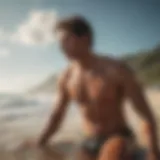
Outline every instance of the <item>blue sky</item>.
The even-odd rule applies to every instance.
[[[26,35],[32,33],[32,28],[35,28],[41,31],[40,26],[48,28],[50,27],[50,22],[58,17],[62,17],[75,14],[84,15],[91,23],[95,32],[95,49],[98,53],[109,54],[115,56],[120,56],[127,53],[130,53],[145,49],[151,48],[160,43],[160,0],[83,0],[1,0],[0,3],[0,71],[1,75],[0,80],[0,91],[21,91],[42,81],[51,74],[64,68],[67,63],[54,41],[54,34],[53,36],[53,41],[50,36],[50,32],[46,32],[42,31],[45,38],[40,42],[36,41],[33,35],[27,37]],[[46,26],[43,26],[42,21],[44,14]]]

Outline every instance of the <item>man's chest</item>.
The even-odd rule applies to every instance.
[[[115,80],[111,77],[105,74],[101,73],[96,73],[92,74],[88,72],[86,72],[80,73],[78,72],[71,75],[67,83],[67,86],[70,96],[72,99],[82,103],[94,101],[95,102],[99,102],[103,100],[111,100],[115,98],[116,94],[116,90],[117,86]]]

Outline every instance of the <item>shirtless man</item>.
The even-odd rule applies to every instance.
[[[58,97],[55,105],[56,109],[51,116],[48,124],[42,135],[40,137],[38,143],[40,146],[44,146],[52,135],[59,129],[66,112],[68,104],[72,100],[76,101],[82,113],[84,125],[84,130],[86,134],[86,140],[83,142],[80,153],[78,155],[77,159],[82,160],[128,160],[128,151],[129,145],[128,140],[132,138],[132,133],[127,125],[124,117],[123,104],[124,101],[127,97],[132,102],[135,108],[145,121],[145,123],[148,129],[148,147],[150,160],[158,160],[158,141],[156,133],[156,125],[152,114],[143,94],[140,84],[138,83],[132,70],[122,62],[106,57],[99,56],[93,53],[92,49],[93,43],[93,33],[91,27],[85,19],[81,17],[70,17],[72,18],[65,19],[59,22],[56,28],[56,32],[59,38],[60,45],[65,55],[70,61],[70,65],[62,75],[58,84]]]

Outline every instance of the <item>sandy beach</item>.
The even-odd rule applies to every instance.
[[[27,99],[27,105],[23,103],[16,107],[16,102],[1,106],[0,121],[1,125],[0,126],[0,160],[52,160],[71,159],[70,156],[74,155],[79,143],[83,137],[83,134],[81,128],[81,119],[78,111],[75,105],[71,106],[67,114],[66,120],[61,129],[58,133],[50,143],[49,146],[44,149],[40,149],[33,147],[20,147],[23,142],[29,139],[36,139],[41,132],[48,118],[50,111],[52,108],[52,99],[45,99],[45,101],[41,102],[32,104],[28,104],[28,97]],[[141,120],[132,109],[132,107],[127,103],[125,108],[126,110],[126,116],[128,120],[129,125],[134,128],[138,141],[143,144],[143,136],[140,129]],[[159,132],[160,130],[160,114],[160,91],[150,89],[146,91],[146,96],[148,97],[148,101],[152,108],[154,114],[155,114],[158,126]]]

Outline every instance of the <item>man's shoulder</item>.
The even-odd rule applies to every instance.
[[[106,69],[110,75],[113,75],[111,76],[118,78],[116,79],[123,77],[125,77],[127,75],[133,74],[134,71],[133,70],[127,63],[122,60],[117,58],[117,59],[113,57],[105,56],[101,56],[100,59],[101,59],[101,63]]]
[[[117,58],[109,56],[99,56],[99,58],[102,64],[106,65],[107,67],[116,69],[127,70],[131,69],[131,67],[125,62],[119,58]]]
[[[64,67],[66,68],[62,70],[64,71],[61,71],[61,74],[59,75],[58,82],[60,85],[66,83],[67,79],[68,79],[71,72],[71,66],[67,65],[69,66]]]

